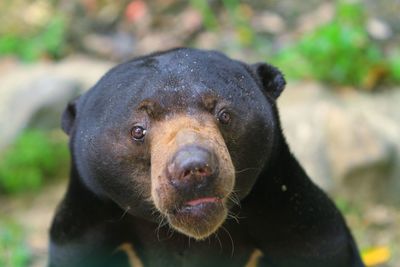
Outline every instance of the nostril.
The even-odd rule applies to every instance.
[[[188,170],[183,171],[182,176],[182,178],[187,178],[193,176],[200,177],[204,177],[209,176],[212,174],[212,170],[207,166],[203,167],[195,167],[191,169],[186,169]]]
[[[208,168],[207,166],[205,167],[196,168],[185,170],[182,174],[182,178],[188,177],[193,175],[196,176],[201,177],[210,176],[212,173],[212,171],[209,166]]]
[[[199,168],[196,170],[196,174],[199,176],[207,176],[211,175],[211,170],[207,165],[206,167],[200,168]]]
[[[185,172],[184,170],[183,177],[187,177],[191,175],[192,171],[190,170],[186,170]]]

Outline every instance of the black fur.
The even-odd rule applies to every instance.
[[[363,267],[357,248],[341,214],[327,196],[312,182],[290,152],[282,133],[275,101],[284,88],[285,80],[277,68],[266,64],[249,65],[232,60],[217,52],[183,48],[145,56],[120,65],[111,70],[88,92],[70,104],[63,115],[62,127],[70,136],[70,147],[72,156],[71,177],[67,192],[57,211],[51,229],[49,266],[54,267],[126,266],[126,256],[115,250],[123,243],[132,243],[145,266],[244,266],[253,251],[258,248],[263,254],[258,266],[282,267]],[[155,99],[164,109],[165,113],[183,112],[192,113],[200,109],[199,100],[203,94],[215,94],[219,100],[228,102],[234,117],[232,125],[220,129],[228,148],[237,172],[235,190],[241,200],[241,205],[232,207],[230,212],[238,218],[227,220],[217,233],[202,241],[196,241],[172,230],[166,225],[158,226],[160,222],[154,209],[137,190],[133,175],[148,170],[149,163],[148,147],[131,144],[129,138],[129,129],[139,115],[135,113],[137,105],[145,99]]]

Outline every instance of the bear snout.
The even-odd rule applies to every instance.
[[[215,153],[206,148],[196,145],[187,145],[177,151],[166,168],[166,176],[170,185],[186,200],[202,197],[214,196],[214,188],[216,185],[215,181],[218,177],[219,173],[219,166],[217,157]]]
[[[167,120],[163,120],[153,124],[150,136],[151,158],[151,194],[154,205],[167,220],[172,228],[188,236],[200,239],[207,237],[217,230],[227,217],[227,204],[234,187],[235,181],[234,167],[223,137],[212,115],[201,114],[197,117],[188,115],[183,113],[174,115]]]

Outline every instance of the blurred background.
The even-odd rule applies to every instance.
[[[55,208],[64,192],[68,176],[69,159],[66,136],[60,130],[60,115],[69,100],[88,89],[112,66],[138,55],[179,46],[221,50],[230,56],[250,63],[266,61],[279,67],[285,74],[289,82],[286,90],[278,101],[283,127],[291,147],[313,180],[327,191],[345,215],[359,245],[367,266],[400,267],[400,0],[335,1],[321,0],[294,1],[286,0],[261,0],[249,1],[227,0],[151,0],[116,1],[108,0],[0,0],[0,266],[14,267],[45,266],[47,254],[48,228]]]

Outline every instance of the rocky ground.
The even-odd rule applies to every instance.
[[[3,196],[0,200],[2,204],[0,208],[0,218],[5,218],[10,219],[17,224],[23,227],[23,230],[26,234],[25,241],[29,249],[32,256],[30,260],[29,267],[41,267],[46,266],[48,251],[48,233],[50,224],[57,204],[62,197],[66,186],[66,179],[64,179],[47,186],[39,193],[26,194],[20,197],[4,198]],[[8,267],[14,267],[12,266],[5,266]]]

